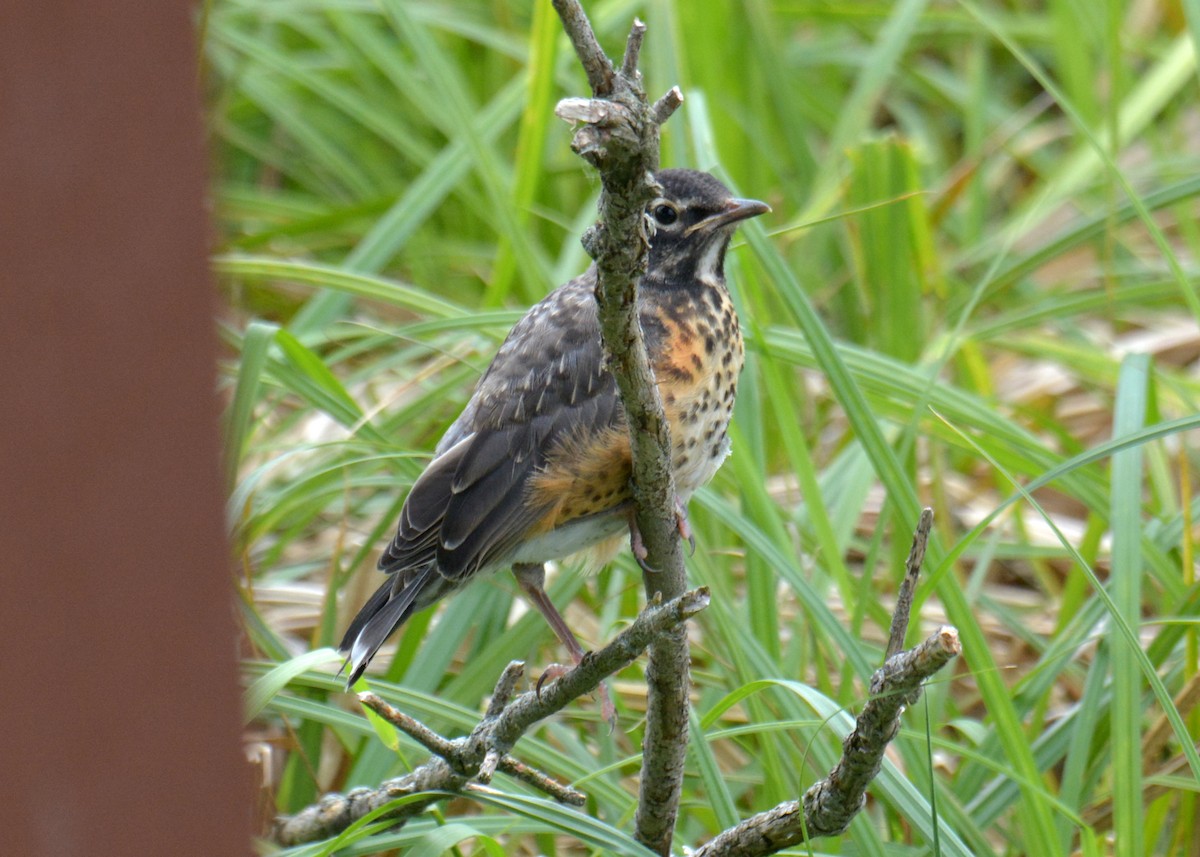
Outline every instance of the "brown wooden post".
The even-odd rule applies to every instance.
[[[239,745],[239,706],[228,554],[223,532],[215,378],[214,293],[207,265],[206,162],[197,68],[196,10],[191,4],[145,0],[92,3],[65,0],[5,0],[0,10],[0,853],[18,855],[207,855],[248,854],[251,801]]]

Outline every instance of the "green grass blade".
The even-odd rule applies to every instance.
[[[1108,636],[1112,654],[1113,690],[1111,703],[1113,776],[1122,787],[1114,790],[1114,825],[1128,834],[1117,838],[1117,854],[1123,857],[1137,857],[1144,853],[1143,826],[1142,767],[1141,740],[1144,709],[1137,660],[1128,640],[1115,627]],[[1111,588],[1114,607],[1126,627],[1137,630],[1141,624],[1142,535],[1143,446],[1134,446],[1114,454],[1112,466],[1112,528],[1113,534]],[[1144,428],[1150,380],[1150,363],[1146,355],[1132,355],[1124,360],[1118,385],[1113,429],[1114,439]]]

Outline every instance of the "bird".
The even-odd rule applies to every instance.
[[[613,375],[606,369],[595,296],[598,278],[594,263],[584,273],[550,292],[513,326],[460,415],[437,444],[431,461],[412,485],[401,511],[396,533],[377,563],[387,577],[349,624],[338,649],[346,656],[347,690],[358,680],[384,642],[410,617],[485,574],[511,568],[522,591],[539,610],[578,665],[585,652],[544,590],[545,563],[589,550],[601,564],[617,552],[627,530],[637,562],[645,568],[645,552],[633,517],[631,453],[626,418]],[[694,491],[710,480],[730,451],[728,432],[745,351],[739,323],[724,276],[724,260],[733,233],[741,222],[771,210],[763,201],[736,198],[720,180],[705,172],[666,168],[652,174],[660,194],[646,207],[647,267],[638,287],[637,310],[646,350],[669,426],[680,535],[691,540],[685,505]]]

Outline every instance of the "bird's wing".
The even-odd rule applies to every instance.
[[[381,570],[398,573],[422,568],[436,560],[435,568],[445,578],[459,581],[491,563],[503,562],[523,539],[543,525],[555,499],[546,492],[532,490],[536,478],[562,449],[579,447],[582,438],[601,437],[618,429],[623,437],[624,420],[614,380],[604,368],[594,295],[595,274],[593,269],[554,291],[525,315],[507,337],[460,418],[451,427],[428,468],[414,484],[401,513],[397,534],[379,561]]]

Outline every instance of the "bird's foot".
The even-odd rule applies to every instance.
[[[544,683],[555,681],[569,672],[573,668],[562,664],[553,663],[547,666],[537,680],[535,686],[535,694],[540,702]]]
[[[694,556],[696,545],[696,540],[690,525],[686,506],[683,500],[677,494],[675,499],[676,513],[676,528],[681,538],[688,542],[689,548],[689,556]]]
[[[606,683],[602,682],[598,685],[596,693],[599,698],[602,718],[608,723],[610,736],[615,731],[617,724],[617,715],[614,704],[610,696]]]
[[[632,512],[629,519],[630,539],[631,550],[637,563],[644,573],[655,574],[658,570],[649,565],[647,561],[648,552],[643,540],[642,535]]]
[[[606,684],[602,682],[596,687],[596,694],[599,698],[602,718],[608,723],[610,735],[615,729],[617,724],[617,714]],[[535,694],[540,702],[543,687],[545,683],[555,681],[567,674],[573,667],[555,663],[547,666],[535,683]]]
[[[648,552],[637,524],[635,514],[630,510],[629,517],[630,540],[631,550],[638,565],[646,573],[656,573],[659,571],[647,563]],[[691,528],[686,507],[682,499],[677,494],[675,501],[676,529],[680,537],[689,544],[689,556],[694,555],[696,546],[695,536]]]

